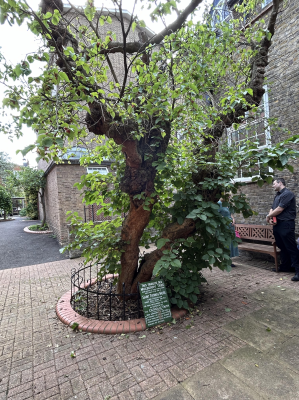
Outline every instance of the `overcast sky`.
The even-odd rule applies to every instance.
[[[0,25],[0,45],[2,54],[5,56],[6,60],[14,65],[25,58],[27,54],[35,51],[38,47],[39,42],[36,36],[31,33],[27,28],[27,24],[24,24],[20,27],[16,24],[12,27],[5,23],[4,25]],[[13,144],[6,135],[0,133],[0,151],[8,153],[12,161],[22,166],[23,160],[22,153],[16,154],[16,150],[23,149],[27,146],[34,143],[35,139],[35,133],[29,128],[24,128],[23,131],[24,135],[19,139],[14,139]],[[158,32],[164,28],[164,25],[160,22],[153,24],[150,19],[148,10],[137,9],[137,13],[140,19],[144,20],[149,28],[155,32]],[[36,153],[31,152],[26,155],[26,159],[28,159],[31,167],[32,166],[36,165]],[[113,4],[108,1],[95,0],[95,5],[98,7],[104,6],[113,8]],[[134,0],[123,0],[123,8],[131,12]],[[28,4],[37,11],[40,0],[28,0]],[[4,92],[5,88],[0,84],[0,104],[2,104],[2,100],[5,96]],[[84,4],[83,0],[73,0],[72,3],[78,5]],[[38,65],[33,73],[38,73]],[[205,0],[205,3],[211,3],[211,0]],[[6,112],[10,115],[10,110],[6,108]],[[198,14],[200,15],[203,9],[203,5]],[[171,19],[167,19],[167,23],[171,22]],[[183,7],[184,3],[179,6]]]

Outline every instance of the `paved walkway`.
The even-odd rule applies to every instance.
[[[24,232],[23,229],[27,226],[36,224],[40,221],[24,221],[26,217],[14,216],[14,220],[5,222],[0,222],[0,270],[20,267],[51,262],[52,261],[65,260],[67,257],[59,252],[60,247],[56,240],[52,234],[32,234]]]
[[[80,399],[113,400],[178,399],[182,400],[201,399],[278,399],[299,400],[299,349],[297,308],[299,304],[299,284],[290,281],[291,274],[276,274],[265,268],[272,265],[239,259],[230,274],[218,270],[205,272],[209,284],[203,287],[202,302],[191,315],[177,323],[135,334],[111,336],[76,333],[61,323],[55,315],[56,300],[70,288],[70,270],[78,265],[79,259],[59,261],[0,271],[0,400],[7,400],[67,400]],[[71,358],[71,352],[75,352],[76,358]]]

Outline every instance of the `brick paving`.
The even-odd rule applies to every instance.
[[[58,400],[88,399],[107,400],[150,399],[154,397],[245,345],[245,343],[222,328],[226,323],[244,316],[260,308],[262,303],[247,297],[249,293],[270,285],[279,285],[299,289],[299,283],[289,281],[293,274],[276,274],[268,270],[273,264],[240,258],[235,261],[238,267],[228,273],[217,270],[204,272],[209,284],[203,286],[202,302],[196,307],[193,313],[175,324],[127,335],[99,335],[82,332],[75,333],[56,318],[55,307],[58,300],[69,288],[71,268],[77,267],[79,260],[66,260],[0,271],[0,400],[24,400],[28,399],[41,400]],[[70,356],[73,350],[76,355],[75,359]]]

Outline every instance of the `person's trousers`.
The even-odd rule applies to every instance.
[[[296,273],[299,273],[299,251],[297,247],[295,236],[295,221],[280,221],[278,220],[276,225],[273,226],[273,233],[275,238],[276,244],[281,250],[280,256],[282,268],[290,268],[290,267],[295,269]]]

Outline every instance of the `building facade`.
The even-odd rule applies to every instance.
[[[275,32],[269,54],[269,63],[266,69],[265,94],[260,109],[261,114],[254,123],[252,139],[260,143],[261,148],[276,144],[292,135],[299,134],[299,42],[299,26],[298,22],[299,12],[299,3],[295,1],[283,0],[281,4],[281,8],[276,23]],[[236,216],[236,223],[259,224],[266,224],[266,217],[271,207],[275,193],[271,186],[265,183],[262,188],[252,181],[252,176],[256,175],[256,171],[251,171],[245,168],[238,175],[235,180],[245,183],[240,190],[247,196],[252,208],[258,214],[246,219],[241,215]],[[282,171],[273,171],[275,177],[284,177],[288,188],[294,192],[299,206],[299,158],[291,162],[294,169],[294,174],[286,169]],[[214,5],[212,11],[212,24],[220,20],[228,20],[232,14],[237,0],[214,0]],[[260,19],[267,21],[273,6],[272,0],[263,0],[255,16],[247,21],[253,23]],[[242,140],[243,126],[237,131],[230,129],[227,136],[228,144],[233,142],[237,144]],[[277,118],[278,129],[263,126],[265,118]],[[299,232],[299,217],[296,221],[296,231]],[[298,149],[298,144],[293,146]]]

